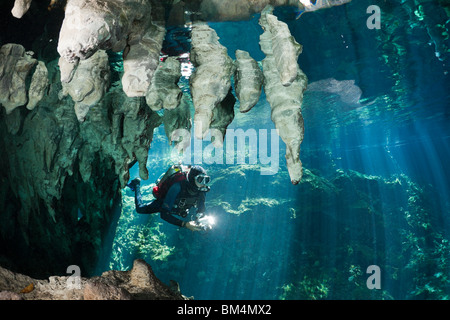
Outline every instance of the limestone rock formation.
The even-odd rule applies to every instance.
[[[263,66],[264,79],[264,89],[272,110],[271,117],[278,131],[280,136],[286,145],[286,157],[287,165],[292,184],[296,184],[302,179],[302,164],[299,157],[300,150],[300,146],[304,136],[304,127],[301,106],[303,98],[303,94],[307,85],[307,78],[295,62],[296,77],[289,86],[285,86],[285,84],[280,76],[280,62],[283,58],[278,56],[283,53],[273,47],[280,44],[274,41],[272,31],[278,34],[276,27],[284,23],[275,21],[276,17],[271,14],[272,8],[268,7],[263,12],[260,19],[260,24],[266,30],[260,37],[261,50],[265,53],[266,57],[262,62]]]
[[[71,79],[68,83],[63,82],[63,96],[69,94],[75,103],[75,112],[79,121],[83,123],[90,108],[99,102],[105,94],[108,88],[110,80],[110,72],[107,53],[103,50],[99,50],[92,56],[88,59],[80,61]]]
[[[86,278],[81,276],[52,276],[45,280],[38,280],[25,275],[12,272],[4,268],[0,267],[0,300],[145,300],[184,300],[186,298],[178,292],[172,290],[166,285],[159,280],[153,272],[151,266],[143,260],[138,259],[134,261],[133,268],[127,271],[117,271],[113,270],[104,272],[101,276]],[[22,289],[30,288],[26,290]]]
[[[240,102],[240,112],[246,113],[253,108],[259,100],[261,94],[263,81],[263,74],[257,62],[252,58],[248,52],[240,50],[236,50],[236,69],[234,81],[235,81],[235,88],[236,94]]]
[[[43,97],[49,82],[48,77],[48,71],[46,67],[44,62],[38,60],[38,64],[32,77],[28,95],[28,99],[27,109],[33,110],[39,102]]]
[[[69,83],[72,79],[79,63],[79,60],[77,60],[73,63],[69,62],[64,58],[60,57],[58,61],[58,64],[60,72],[60,81],[63,83]]]
[[[198,9],[201,19],[208,21],[235,21],[248,19],[252,14],[260,12],[268,5],[279,6],[283,5],[294,6],[299,6],[302,4],[297,0],[230,0],[226,1],[220,0],[196,0],[187,2],[187,4]]]
[[[11,11],[12,15],[15,17],[20,19],[28,10],[30,7],[32,0],[15,0],[13,9]]]
[[[300,0],[300,4],[304,11],[315,11],[321,9],[328,8],[345,4],[351,2],[351,0],[318,0],[313,3],[309,0]]]
[[[333,78],[329,78],[316,81],[308,85],[308,91],[312,92],[313,91],[323,92],[327,92],[335,94],[339,97],[341,101],[347,104],[354,105],[359,104],[360,99],[362,95],[362,90],[355,84],[355,80],[342,80],[340,81]]]
[[[111,137],[111,154],[116,160],[123,159],[117,162],[116,172],[119,173],[119,178],[123,188],[129,179],[129,164],[136,160],[139,166],[139,174],[142,179],[147,180],[149,175],[147,165],[148,154],[153,136],[153,130],[162,124],[162,117],[147,108],[144,97],[130,98],[125,95],[118,89],[108,99],[110,104],[117,108],[113,116],[114,118],[113,123],[114,133]],[[126,152],[125,157],[116,151],[114,146],[117,145],[117,141]]]
[[[61,27],[58,45],[58,51],[60,55],[70,63],[89,58],[99,49],[118,51],[124,50],[126,43],[126,39],[131,30],[133,23],[149,15],[152,10],[146,0],[72,0],[67,3],[65,10],[65,17]]]
[[[186,13],[190,14],[204,21],[234,21],[245,20],[249,18],[254,14],[262,11],[267,5],[278,6],[294,6],[303,11],[314,11],[320,9],[349,3],[352,0],[319,0],[312,2],[308,0],[229,0],[225,1],[221,0],[193,0],[185,1],[161,0],[160,2],[171,8],[170,16],[169,20],[173,23],[182,25],[186,22],[185,17]],[[21,18],[29,9],[32,0],[16,0],[12,11],[12,15],[17,18]],[[61,5],[60,2],[65,3],[65,0],[51,0],[49,9]],[[126,5],[135,6],[136,1],[127,1],[119,0]],[[146,5],[145,2],[140,1],[136,3]]]
[[[235,115],[234,112],[234,107],[236,100],[230,89],[229,92],[223,101],[222,101],[214,108],[213,117],[210,127],[211,129],[211,141],[215,147],[222,147],[228,125],[233,121]]]
[[[289,29],[286,23],[279,21],[273,14],[265,14],[265,23],[261,26],[268,31],[267,36],[271,38],[273,56],[281,81],[284,86],[288,86],[296,79],[298,66],[297,61],[298,57],[302,50],[302,46],[296,42],[294,38],[290,33]]]
[[[30,54],[26,52],[24,47],[18,44],[5,44],[0,49],[0,104],[3,105],[6,110],[7,114],[9,114],[16,108],[26,104],[28,100],[26,84],[26,79],[28,75],[37,62],[37,60],[32,58]]]
[[[152,110],[157,111],[163,108],[166,110],[174,109],[178,107],[182,96],[182,92],[178,85],[181,74],[179,60],[175,57],[168,57],[165,61],[160,63],[159,66],[155,72],[151,85],[146,95],[146,102]]]
[[[165,30],[164,21],[160,19],[164,17],[164,13],[160,6],[157,6],[157,2],[153,1],[151,21],[145,22],[145,18],[141,23],[134,26],[127,40],[127,46],[123,54],[123,58],[124,74],[122,78],[123,91],[130,97],[145,96],[150,86],[154,74],[159,64],[159,58],[161,49],[165,34]]]
[[[122,288],[117,287],[108,283],[104,283],[100,281],[95,281],[95,280],[87,283],[84,288],[84,297],[83,295],[84,300],[132,300],[131,296],[129,292]]]
[[[1,164],[0,171],[1,182],[0,195],[0,244],[5,250],[13,245],[25,249],[8,252],[8,263],[18,270],[29,267],[28,274],[42,270],[55,273],[68,266],[65,261],[76,259],[77,263],[90,273],[95,266],[95,257],[101,252],[103,235],[111,220],[111,210],[118,192],[129,180],[129,166],[138,161],[142,179],[149,179],[146,164],[154,128],[162,123],[161,117],[149,109],[144,98],[128,98],[120,87],[111,88],[87,115],[84,122],[77,121],[73,98],[57,95],[62,90],[57,59],[47,63],[49,84],[42,99],[32,111],[17,107],[10,115],[0,111],[0,150],[11,150],[0,155]],[[73,80],[64,86],[79,81],[79,85],[73,89],[83,90],[89,98],[94,88],[90,79],[80,79],[74,74]],[[89,59],[81,62],[76,72],[81,72],[84,62],[88,63]],[[79,211],[84,218],[78,220]],[[45,268],[38,264],[45,263]]]
[[[191,144],[191,115],[189,105],[187,102],[187,96],[183,95],[180,102],[179,106],[175,109],[168,109],[164,111],[163,122],[166,135],[171,145],[173,144],[179,153],[183,153]]]
[[[226,48],[219,43],[219,38],[214,30],[205,24],[198,23],[193,26],[192,33],[192,39],[191,60],[196,69],[190,80],[192,96],[195,109],[194,121],[195,131],[195,136],[199,139],[204,138],[210,127],[213,117],[214,109],[227,95],[231,86],[231,76],[234,71],[234,64],[232,59],[228,56]]]
[[[159,62],[159,56],[165,33],[165,29],[163,21],[164,13],[161,5],[158,1],[136,0],[70,0],[67,5],[65,12],[65,17],[61,28],[58,46],[58,51],[63,59],[70,63],[75,64],[80,60],[89,59],[98,49],[117,51],[123,51],[123,59],[124,73],[122,77],[123,90],[130,97],[145,96]],[[66,65],[65,69],[71,69]]]

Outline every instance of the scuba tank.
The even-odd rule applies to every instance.
[[[157,179],[156,184],[153,188],[152,193],[155,198],[160,199],[165,197],[169,189],[174,183],[182,181],[187,180],[187,176],[186,174],[189,168],[188,166],[184,166],[180,164],[176,164],[171,166],[168,170]]]

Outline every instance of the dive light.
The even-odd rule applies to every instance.
[[[199,214],[197,217],[195,221],[196,225],[202,229],[203,231],[207,231],[212,229],[215,224],[215,218],[212,216],[211,215]]]

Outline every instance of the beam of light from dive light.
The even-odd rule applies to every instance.
[[[216,222],[216,220],[214,216],[208,215],[203,215],[197,219],[197,223],[201,228],[205,230],[209,230],[212,229]]]

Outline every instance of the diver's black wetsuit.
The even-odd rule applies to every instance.
[[[173,184],[169,189],[165,197],[161,199],[157,199],[148,204],[143,204],[139,186],[136,187],[135,192],[135,199],[136,211],[141,214],[150,214],[160,212],[161,218],[170,223],[181,227],[184,221],[174,216],[175,215],[182,217],[186,217],[189,209],[195,205],[197,208],[197,213],[205,213],[205,204],[206,192],[197,190],[187,181],[182,181]]]

